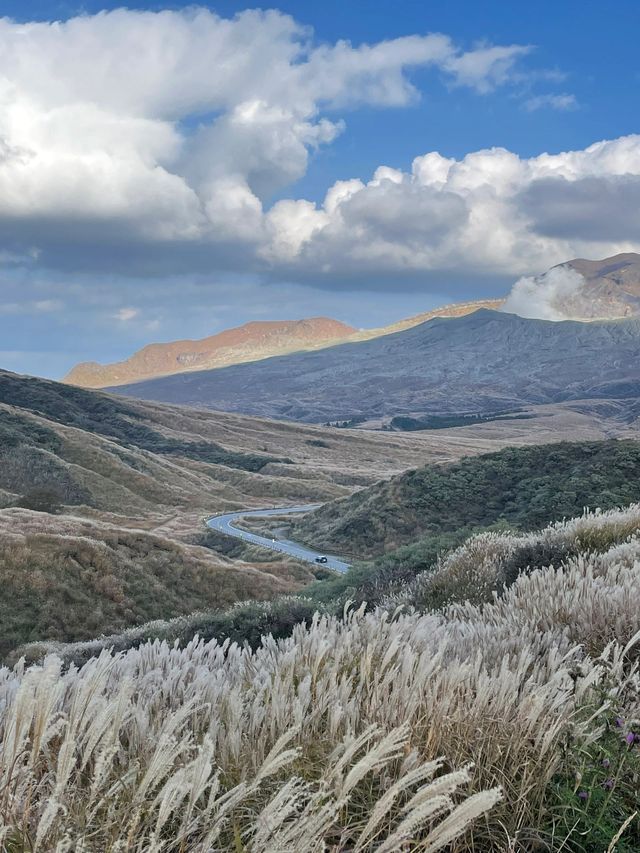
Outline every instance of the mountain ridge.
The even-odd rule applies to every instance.
[[[79,363],[62,378],[64,383],[95,389],[113,387],[137,381],[260,360],[278,355],[329,347],[338,343],[367,340],[417,325],[437,316],[458,316],[486,307],[500,307],[505,300],[490,299],[448,304],[379,328],[358,330],[340,321],[324,317],[317,317],[292,321],[253,321],[201,339],[185,339],[163,343],[148,344],[123,361],[103,365],[92,361]],[[278,333],[283,331],[284,339],[278,340]]]
[[[600,260],[576,259],[556,265],[540,276],[518,281],[510,294],[502,298],[481,299],[444,305],[378,328],[359,329],[337,320],[323,316],[297,320],[252,321],[200,339],[188,339],[148,344],[122,361],[106,364],[89,361],[78,364],[69,371],[62,382],[88,388],[114,388],[141,381],[262,360],[280,355],[323,349],[343,343],[366,341],[409,329],[435,318],[453,318],[467,315],[483,309],[510,310],[527,317],[588,321],[625,318],[640,315],[640,253],[623,253]],[[539,308],[544,302],[546,313]]]
[[[387,418],[398,415],[489,412],[574,399],[627,396],[640,394],[640,318],[591,322],[532,320],[503,312],[482,309],[458,318],[436,318],[409,329],[366,341],[342,343],[327,349],[270,358],[262,361],[141,382],[115,389],[126,396],[313,423]]]

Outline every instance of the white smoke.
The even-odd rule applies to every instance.
[[[568,267],[561,266],[553,268],[542,275],[534,277],[522,277],[514,285],[501,310],[527,318],[557,321],[572,319],[580,319],[580,297],[585,281],[582,275]]]

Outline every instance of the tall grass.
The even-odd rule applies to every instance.
[[[80,667],[63,668],[54,654],[37,666],[0,669],[0,832],[6,851],[202,851],[296,853],[306,851],[476,851],[603,851],[624,825],[616,851],[640,850],[640,827],[633,815],[640,761],[635,739],[640,713],[640,690],[636,646],[640,630],[640,542],[613,542],[628,533],[620,516],[618,532],[607,540],[614,516],[557,528],[590,532],[589,551],[567,558],[562,565],[524,572],[490,601],[452,603],[441,610],[422,613],[409,607],[347,610],[342,618],[319,614],[284,639],[265,638],[259,648],[194,639],[182,648],[156,640],[115,656],[103,652]],[[604,787],[597,773],[605,758],[614,765]]]
[[[572,557],[604,552],[615,544],[622,543],[640,533],[640,504],[633,504],[626,508],[607,511],[585,511],[581,517],[554,523],[539,531],[521,534],[488,532],[473,536],[461,545],[440,557],[432,570],[423,572],[388,599],[387,604],[408,604],[424,609],[438,609],[455,602],[468,601],[479,603],[492,600],[494,596],[510,586],[521,574],[541,567],[560,566]]]

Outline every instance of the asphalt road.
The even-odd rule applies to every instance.
[[[297,506],[255,510],[246,510],[219,515],[211,518],[206,522],[207,526],[214,530],[275,551],[288,554],[300,560],[315,563],[316,557],[323,555],[327,557],[327,562],[320,565],[343,573],[349,568],[349,564],[334,556],[311,550],[290,540],[280,539],[273,539],[257,535],[238,528],[233,524],[240,519],[253,516],[260,517],[308,512],[318,508],[322,504],[310,504]]]

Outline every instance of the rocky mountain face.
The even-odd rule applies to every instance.
[[[164,375],[212,368],[255,360],[275,355],[330,345],[355,333],[355,329],[336,320],[321,317],[295,321],[251,322],[203,339],[150,344],[122,362],[106,365],[90,362],[82,363],[73,368],[65,378],[64,383],[90,388],[113,386]]]
[[[533,277],[523,277],[516,282],[505,300],[503,310],[528,318],[558,320],[571,319],[585,321],[631,317],[640,315],[640,254],[626,253],[598,261],[578,259],[555,266],[541,275]]]
[[[404,331],[366,341],[342,344],[315,352],[299,353],[242,365],[163,378],[118,388],[119,393],[140,398],[309,422],[353,421],[358,423],[401,415],[493,412],[516,409],[521,406],[581,399],[640,396],[640,319],[584,323],[571,321],[557,322],[526,319],[511,314],[483,309],[461,317],[434,319]]]
[[[577,259],[560,266],[577,271],[585,281],[574,296],[566,298],[564,307],[567,314],[587,319],[635,316],[640,314],[640,254],[626,252],[601,261]]]

